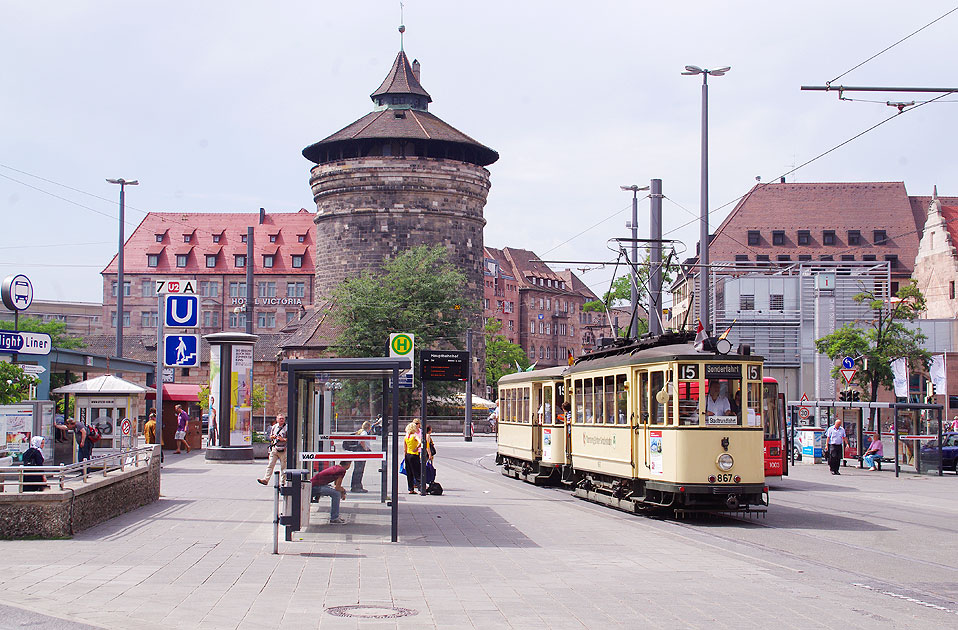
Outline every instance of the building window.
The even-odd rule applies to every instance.
[[[840,259],[843,261],[853,261],[855,260],[855,256],[853,255],[841,255]]]
[[[124,281],[124,296],[131,296],[131,281]],[[111,285],[111,292],[113,297],[117,297],[117,281],[113,281]]]
[[[777,257],[777,261],[782,262],[786,262],[791,261],[791,256],[789,255],[778,255]]]
[[[770,310],[775,311],[784,311],[784,294],[771,294],[769,298],[769,306]]]
[[[129,328],[131,320],[131,315],[130,311],[123,311],[123,326]],[[117,326],[117,315],[116,311],[111,311],[111,326],[115,329]]]
[[[544,323],[541,321],[540,320],[538,327],[538,333],[540,334],[544,334]]]
[[[213,234],[212,237],[212,242],[215,243],[219,243],[221,238],[221,235],[219,234]]]
[[[300,298],[305,297],[305,282],[288,282],[286,292],[287,297],[298,297]],[[486,306],[488,309],[488,300]]]
[[[285,317],[286,319],[286,324],[288,324],[292,322],[296,317],[296,311],[286,311]]]
[[[801,254],[797,257],[799,261],[810,261],[812,258],[812,256],[808,254]]]
[[[513,331],[514,331],[514,321],[512,320],[508,320],[508,330]],[[952,293],[954,293],[953,288],[954,290],[954,283],[952,283]]]
[[[898,261],[898,256],[893,254],[889,254],[884,256],[885,261],[890,262],[890,269],[897,269],[899,260]]]
[[[534,334],[535,332],[535,321],[533,320],[531,321],[530,322],[530,331],[529,329],[530,334]]]
[[[847,236],[849,245],[857,246],[861,244],[861,234],[859,230],[849,230]]]
[[[214,254],[207,254],[205,258],[206,258],[206,268],[214,268],[216,265],[217,256]]]
[[[200,295],[204,297],[218,297],[218,283],[211,281],[200,281],[199,284]]]
[[[229,282],[229,295],[231,298],[242,297],[246,296],[246,282]]]
[[[274,255],[263,255],[263,264],[264,268],[273,268]]]
[[[874,245],[884,245],[888,243],[887,234],[885,230],[874,230],[873,235],[873,241]]]
[[[215,327],[219,327],[219,320],[220,312],[215,310],[213,311],[203,311],[203,326],[208,328]]]
[[[234,259],[235,267],[242,268],[246,266],[246,255],[235,255]]]
[[[243,243],[247,243],[247,239],[248,235],[244,233],[244,234],[241,235],[241,242]]]
[[[176,257],[176,266],[179,268],[185,268],[187,265],[188,255],[184,254],[177,254]]]
[[[535,358],[535,349],[534,347],[529,349],[529,358],[534,360]]]
[[[229,316],[229,326],[232,328],[245,328],[246,324],[246,312],[235,313],[231,312]]]
[[[862,256],[862,260],[865,261],[876,261],[876,255],[871,254],[867,254]]]
[[[772,244],[778,246],[784,245],[785,239],[785,232],[781,230],[773,231],[773,239]]]
[[[191,241],[191,234],[184,234],[183,237],[183,242],[186,243],[190,243]]]
[[[158,317],[157,312],[153,311],[141,311],[141,327],[151,327],[155,328],[158,324]]]
[[[163,234],[155,234],[155,240],[157,243],[161,243],[163,240]]]
[[[802,244],[806,246],[810,244],[810,230],[799,230],[797,234],[798,234],[798,245],[802,246]]]
[[[275,243],[277,240],[277,235],[273,234],[269,235],[269,242],[271,243]]]
[[[271,298],[276,297],[276,282],[257,282],[257,296],[260,298]]]
[[[302,268],[303,264],[303,255],[292,255],[292,268]]]
[[[257,323],[260,328],[275,328],[275,312],[265,312],[259,311],[257,318]]]
[[[298,235],[298,242],[302,243],[305,242],[306,236],[302,234],[300,235]]]
[[[739,310],[748,311],[755,310],[755,295],[743,294],[740,297],[740,306]]]
[[[146,257],[148,257],[148,266],[153,268],[158,267],[158,262],[159,256],[154,254],[150,254]]]
[[[747,235],[748,246],[759,246],[761,239],[760,231],[756,230],[748,230]]]
[[[820,261],[833,261],[834,259],[832,255],[822,255],[819,257]]]
[[[151,278],[143,278],[141,286],[141,297],[155,297],[155,285]]]
[[[763,254],[761,255],[757,255],[756,257],[756,261],[761,262],[768,262],[769,260],[769,255],[765,255]]]
[[[949,284],[949,299],[954,300],[956,295],[955,288],[955,281],[950,281]]]
[[[745,254],[737,254],[734,259],[738,262],[748,261],[749,260],[749,256]]]
[[[835,245],[836,239],[836,234],[834,230],[823,230],[823,245]]]
[[[544,348],[543,346],[539,346],[539,359],[544,359]]]

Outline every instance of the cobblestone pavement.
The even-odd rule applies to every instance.
[[[161,501],[81,533],[71,540],[1,542],[0,593],[5,604],[79,623],[112,628],[604,628],[740,628],[744,626],[786,628],[941,628],[958,626],[958,478],[935,478],[849,470],[834,478],[824,466],[797,466],[789,478],[774,484],[769,518],[750,522],[724,518],[696,521],[664,521],[626,514],[579,500],[560,490],[535,487],[502,477],[493,464],[494,441],[486,437],[467,444],[459,438],[439,437],[437,467],[445,492],[442,497],[400,495],[400,543],[389,543],[389,509],[379,502],[377,466],[367,466],[365,482],[370,494],[348,496],[341,509],[346,525],[328,525],[328,499],[314,507],[313,525],[272,554],[272,490],[254,482],[264,465],[206,464],[201,453],[166,457]],[[342,612],[366,617],[333,615],[329,608],[359,606]],[[398,609],[412,612],[408,617],[384,618]]]

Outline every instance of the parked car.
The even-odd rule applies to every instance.
[[[943,434],[942,439],[941,456],[943,469],[954,471],[958,474],[958,432],[950,432]],[[938,464],[938,447],[937,440],[921,448],[920,454],[922,465],[928,469],[937,468]]]

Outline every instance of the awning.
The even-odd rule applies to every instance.
[[[188,402],[199,402],[199,393],[201,386],[193,384],[180,384],[168,383],[163,385],[163,397],[164,401]],[[155,399],[155,391],[147,394],[146,399],[151,400]]]

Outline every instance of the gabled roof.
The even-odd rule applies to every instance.
[[[421,85],[414,73],[404,51],[400,51],[396,58],[392,67],[379,88],[369,96],[374,100],[379,96],[389,94],[414,94],[425,97],[428,103],[432,101],[431,97]]]

